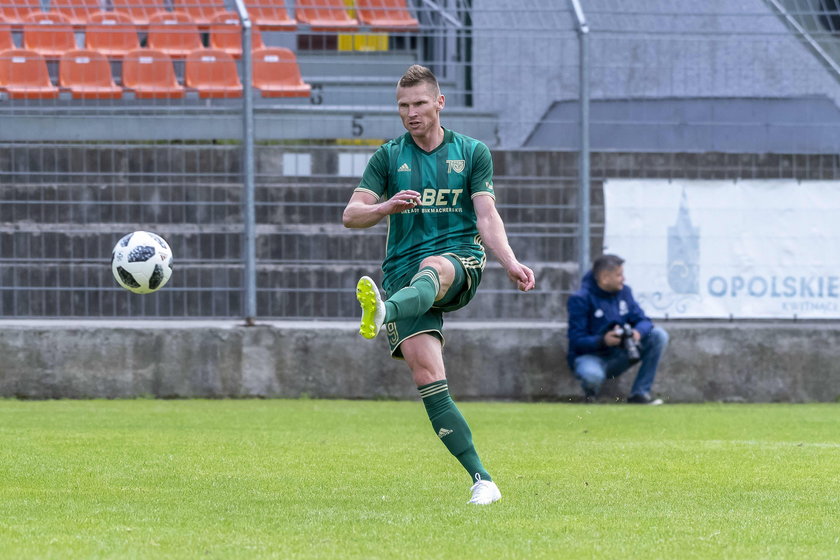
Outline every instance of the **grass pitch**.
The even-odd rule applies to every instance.
[[[151,400],[27,402],[0,400],[0,558],[442,558],[453,559],[656,558],[811,559],[840,557],[840,409],[835,405],[677,405],[658,407],[559,404],[461,403],[485,463],[501,488],[503,500],[488,507],[467,506],[469,478],[435,437],[420,402],[359,402],[314,400],[164,401]]]

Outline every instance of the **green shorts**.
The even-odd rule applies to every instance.
[[[452,253],[442,255],[454,264],[455,272],[455,278],[450,288],[441,301],[437,302],[424,314],[418,317],[387,323],[385,327],[392,357],[402,360],[402,354],[399,347],[403,341],[419,334],[430,334],[438,338],[443,346],[445,342],[442,332],[443,322],[443,313],[457,310],[467,305],[474,297],[482,276],[482,269],[474,266],[468,266],[467,262],[473,262]],[[408,286],[416,271],[405,277],[397,286],[403,287]]]

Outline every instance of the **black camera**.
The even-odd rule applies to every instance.
[[[638,342],[633,338],[633,329],[629,324],[625,323],[626,324],[616,327],[620,330],[621,338],[621,344],[627,353],[630,364],[634,364],[641,360],[640,350]]]

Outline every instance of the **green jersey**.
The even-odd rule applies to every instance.
[[[368,164],[359,185],[354,191],[371,193],[378,201],[386,199],[403,190],[413,190],[421,193],[421,205],[389,216],[386,253],[382,268],[384,275],[383,287],[391,294],[396,283],[407,275],[415,273],[422,259],[434,255],[455,254],[469,267],[484,268],[486,256],[477,227],[473,199],[477,196],[495,196],[493,188],[493,170],[490,152],[485,143],[444,128],[444,139],[441,145],[429,153],[417,146],[409,133],[386,143],[375,152]]]

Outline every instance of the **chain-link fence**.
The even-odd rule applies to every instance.
[[[353,289],[360,274],[376,274],[384,253],[384,225],[356,232],[341,227],[341,213],[376,145],[403,132],[393,99],[396,80],[412,62],[427,65],[437,73],[446,98],[443,125],[486,142],[493,152],[499,209],[518,257],[537,271],[538,290],[529,294],[515,293],[500,267],[490,259],[477,302],[457,315],[469,319],[564,319],[563,298],[576,286],[583,238],[599,253],[604,233],[603,181],[612,178],[837,178],[840,124],[837,120],[836,6],[824,0],[724,2],[590,0],[579,2],[456,0],[186,2],[145,0],[42,3],[5,2],[0,12],[0,213],[0,317],[133,317],[342,319],[358,315]],[[118,288],[109,271],[111,248],[125,233],[141,229],[159,232],[173,247],[176,269],[168,286],[153,295],[137,296]],[[97,40],[120,33],[128,38],[123,54],[109,51]],[[75,85],[95,75],[110,93]],[[591,175],[590,199],[581,198],[581,179]],[[581,204],[590,218],[581,235]],[[257,309],[248,310],[249,290]],[[11,82],[29,75],[20,87]]]

